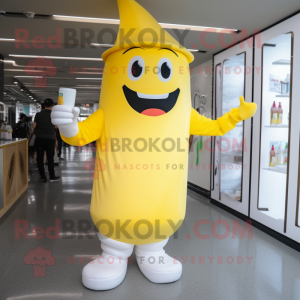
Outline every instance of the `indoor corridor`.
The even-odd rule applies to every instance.
[[[134,254],[132,254],[124,282],[114,290],[98,292],[86,289],[81,282],[81,271],[91,258],[101,255],[100,243],[93,226],[89,212],[93,180],[89,169],[93,162],[94,153],[86,147],[78,151],[75,147],[64,148],[63,156],[65,160],[56,167],[56,175],[61,176],[62,181],[54,183],[41,183],[34,164],[30,163],[29,188],[0,221],[1,258],[0,300],[85,299],[128,299],[132,300],[149,299],[227,299],[300,300],[300,266],[299,253],[256,228],[249,228],[245,234],[238,232],[237,227],[245,229],[245,222],[238,219],[229,213],[211,204],[209,200],[193,192],[188,189],[186,218],[177,235],[171,238],[165,249],[168,254],[183,262],[183,276],[178,282],[167,284],[154,284],[147,280],[138,269]],[[196,223],[202,219],[202,224]]]

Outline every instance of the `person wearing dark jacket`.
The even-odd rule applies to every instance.
[[[42,182],[47,182],[47,177],[45,176],[44,163],[44,152],[46,152],[47,159],[48,163],[48,169],[50,176],[50,182],[60,181],[60,176],[55,176],[54,167],[54,162],[55,140],[55,126],[51,122],[51,111],[54,104],[53,99],[48,98],[44,101],[45,109],[40,112],[36,114],[32,129],[32,133],[34,130],[36,137],[35,143],[37,154],[37,163],[41,179],[39,180]]]
[[[16,138],[28,138],[29,136],[29,130],[30,132],[27,122],[27,116],[25,114],[21,113],[19,119],[19,121],[14,129],[14,134]]]

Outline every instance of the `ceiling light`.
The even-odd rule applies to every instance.
[[[15,81],[14,84],[18,84],[19,83]]]
[[[18,91],[13,88],[10,89],[12,90],[16,93],[22,96],[22,97],[26,97]]]
[[[0,41],[15,41],[15,39],[5,38],[0,38]]]
[[[114,46],[113,44],[102,44],[96,43],[92,43],[89,45],[96,46],[105,47],[106,48],[110,48]]]
[[[96,61],[103,61],[102,58],[95,58],[77,57],[70,57],[52,56],[42,56],[43,58],[54,59],[72,60],[79,60]],[[36,55],[23,55],[9,54],[9,56],[14,57],[31,58],[37,58],[41,56]]]
[[[37,101],[35,99],[32,100]]]
[[[191,25],[174,24],[166,23],[158,23],[164,28],[175,29],[186,30],[188,29],[192,31],[204,31],[218,33],[222,31],[222,33],[229,33],[236,32],[239,30],[235,29],[220,28],[214,27],[199,26]],[[53,19],[55,20],[59,20],[85,22],[97,23],[106,24],[110,24],[119,25],[121,20],[117,19],[113,19],[95,18],[83,17],[71,16],[57,15],[53,15]]]
[[[34,12],[24,12],[24,14],[27,18],[32,19],[34,18],[35,14]]]
[[[207,53],[207,51],[200,50],[196,49],[187,49],[188,51],[193,52],[203,53]]]
[[[14,78],[42,78],[42,76],[14,76]]]
[[[20,91],[25,91],[22,89],[20,89]]]
[[[82,80],[102,80],[102,78],[77,78],[75,79]]]
[[[6,94],[6,92],[3,93]]]
[[[109,24],[113,24],[117,25],[120,24],[120,20],[118,19],[114,19],[96,18],[85,17],[71,16],[57,15],[53,15],[53,18],[56,19],[63,19],[68,20],[68,19],[85,22],[85,21],[89,21],[98,23]]]
[[[4,60],[4,63],[13,63],[11,64],[15,65],[15,61],[11,60]]]
[[[203,31],[217,33],[221,33],[219,32],[225,33],[229,33],[236,32],[239,30],[235,29],[221,28],[213,27],[199,26],[189,25],[175,24],[163,23],[159,23],[163,28],[168,29],[190,30],[193,31]]]

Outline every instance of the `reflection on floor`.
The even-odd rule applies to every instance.
[[[134,255],[124,282],[114,290],[102,292],[90,291],[81,285],[81,270],[90,258],[100,255],[100,244],[93,230],[89,211],[92,183],[89,170],[85,170],[83,165],[94,156],[92,152],[83,151],[77,152],[73,146],[64,150],[65,161],[56,170],[57,175],[62,176],[62,182],[42,184],[38,182],[39,177],[32,164],[29,189],[0,222],[0,246],[1,250],[0,299],[18,300],[47,299],[99,299],[103,300],[108,299],[203,299],[211,300],[284,299],[295,300],[300,298],[300,254],[253,227],[253,238],[247,234],[243,239],[238,232],[236,238],[231,237],[236,218],[223,210],[210,204],[208,200],[191,191],[188,192],[186,218],[178,233],[178,239],[172,238],[165,248],[169,254],[177,257],[184,265],[183,276],[177,283],[156,285],[148,281],[138,270]],[[207,219],[210,225],[202,224],[198,232],[203,235],[209,235],[207,239],[197,237],[193,229],[198,227],[197,221]],[[219,225],[215,231],[212,223],[219,220],[230,225],[231,231],[226,234],[225,225]],[[26,235],[16,235],[16,229],[24,226]],[[53,239],[56,230],[47,229],[56,225],[59,239]],[[88,228],[89,236],[82,230],[78,233],[78,227]],[[43,267],[33,263],[40,258],[39,265],[46,261]],[[218,238],[216,234],[229,236],[224,239]],[[240,225],[243,229],[246,223],[239,221]],[[46,236],[42,237],[43,230]]]

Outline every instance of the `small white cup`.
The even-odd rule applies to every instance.
[[[59,94],[58,101],[58,105],[66,105],[72,107],[76,106],[75,105],[76,93],[76,89],[64,88],[59,88]]]

